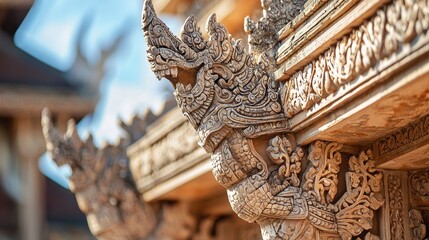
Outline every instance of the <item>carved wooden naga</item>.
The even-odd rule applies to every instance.
[[[204,149],[212,154],[213,174],[217,181],[226,188],[232,209],[243,219],[260,225],[264,239],[350,239],[357,236],[376,239],[375,235],[364,232],[372,228],[373,213],[384,203],[379,193],[381,186],[381,173],[373,169],[374,164],[371,151],[363,152],[357,157],[352,156],[349,161],[349,171],[345,174],[346,190],[342,196],[337,196],[338,177],[342,159],[341,144],[317,141],[306,147],[295,146],[289,130],[288,122],[283,111],[278,86],[271,73],[267,57],[262,53],[257,63],[252,55],[247,53],[241,41],[233,39],[224,26],[217,22],[215,13],[209,18],[205,28],[210,38],[206,41],[196,24],[196,19],[191,15],[184,24],[179,38],[173,35],[169,29],[157,16],[150,0],[145,0],[142,24],[148,47],[148,59],[154,72],[158,78],[166,77],[174,86],[176,99],[185,116],[197,131],[199,143]]]
[[[150,116],[146,115],[143,119],[135,119],[131,125],[122,125],[129,135],[127,139],[122,138],[118,145],[106,145],[98,149],[94,144],[91,135],[85,140],[81,140],[77,133],[74,121],[70,120],[67,127],[67,132],[63,135],[54,127],[49,112],[45,109],[42,115],[42,124],[48,152],[57,165],[70,165],[72,172],[69,181],[70,190],[75,194],[80,209],[87,216],[88,224],[92,234],[100,240],[166,239],[185,240],[191,236],[195,227],[195,221],[188,211],[187,206],[182,204],[166,203],[150,204],[140,200],[137,190],[130,178],[129,167],[129,161],[126,154],[126,146],[138,139],[137,135],[143,135],[146,129],[145,120]]]

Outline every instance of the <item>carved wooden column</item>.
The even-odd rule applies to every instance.
[[[15,120],[16,135],[15,144],[17,155],[16,157],[19,162],[19,166],[21,179],[19,209],[20,237],[24,240],[39,240],[43,239],[44,215],[44,205],[43,201],[44,189],[43,178],[39,170],[38,163],[39,158],[43,152],[44,148],[42,140],[42,134],[38,119],[30,116],[26,116]]]

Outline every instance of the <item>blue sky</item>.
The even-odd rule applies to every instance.
[[[118,0],[89,1],[84,0],[36,0],[32,8],[15,36],[15,45],[44,62],[62,71],[67,71],[71,66],[75,58],[76,36],[83,20],[88,18],[90,26],[83,40],[83,52],[90,62],[94,62],[99,59],[101,49],[108,47],[120,33],[126,31],[126,36],[122,44],[107,63],[108,69],[101,85],[101,91],[100,100],[92,117],[85,119],[79,124],[78,128],[81,135],[85,136],[88,131],[94,135],[95,142],[99,145],[104,141],[113,142],[122,134],[117,124],[119,117],[126,120],[130,119],[133,114],[142,112],[148,107],[158,112],[169,93],[165,90],[168,85],[167,81],[157,81],[146,60],[144,38],[141,29],[141,12],[142,0],[130,0],[126,1]],[[49,159],[43,157],[40,165],[42,170],[45,174],[64,185],[64,179]],[[164,17],[165,21],[174,28],[179,29],[179,22],[172,17]]]

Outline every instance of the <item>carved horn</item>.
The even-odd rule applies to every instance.
[[[77,153],[77,149],[81,147],[83,143],[81,141],[77,133],[74,120],[69,120],[66,133],[63,137],[54,126],[51,119],[51,115],[48,109],[46,107],[42,112],[42,116],[41,121],[43,134],[45,138],[47,151],[50,155],[56,164],[60,166],[65,164],[69,164],[73,167],[76,163],[75,162],[78,157]]]
[[[180,54],[182,56],[187,60],[194,60],[197,56],[195,52],[187,45],[180,39],[174,35],[166,25],[166,24],[159,19],[155,11],[151,0],[145,0],[144,4],[142,20],[142,26],[147,44],[150,52],[154,48],[166,48]]]
[[[207,46],[207,43],[204,38],[202,33],[197,25],[197,21],[194,15],[190,15],[186,20],[182,27],[180,35],[182,41],[195,51],[197,52],[205,50]]]

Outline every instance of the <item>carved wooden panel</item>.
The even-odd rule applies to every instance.
[[[409,187],[410,199],[412,207],[415,208],[429,210],[429,169],[423,169],[425,170],[411,171],[409,174]]]
[[[379,9],[376,14],[363,24],[344,37],[324,53],[315,58],[312,62],[286,80],[282,90],[282,101],[286,117],[291,117],[304,110],[311,108],[329,95],[346,85],[380,64],[382,60],[392,58],[398,53],[405,52],[401,57],[406,57],[410,46],[416,50],[427,44],[426,34],[429,27],[427,23],[429,16],[426,11],[429,6],[426,0],[412,1],[395,0]],[[383,67],[391,65],[387,62]]]
[[[429,158],[428,154],[429,150],[429,116],[427,115],[388,135],[381,138],[373,143],[373,147],[379,167],[383,168],[409,170],[427,168],[429,167]]]

